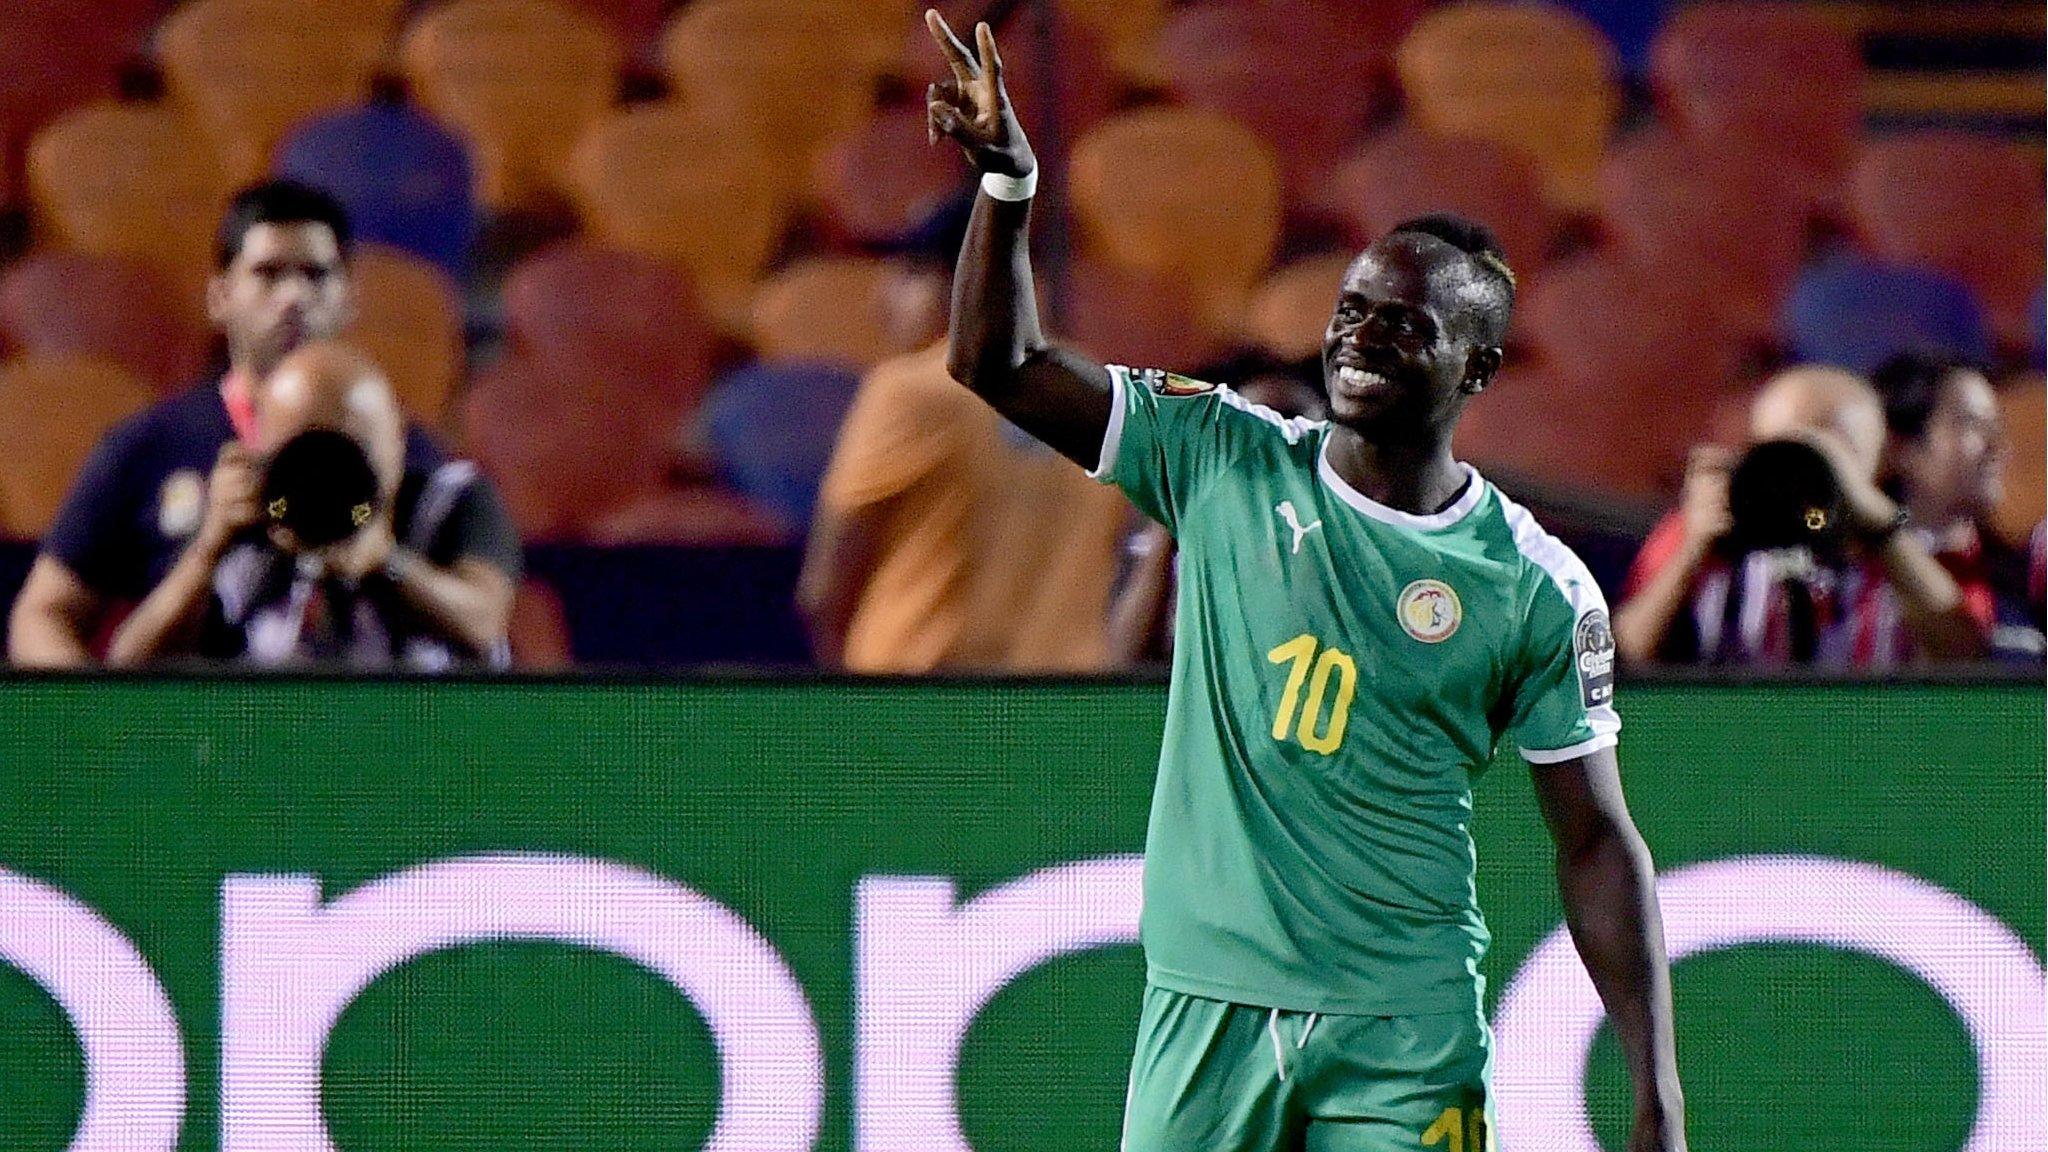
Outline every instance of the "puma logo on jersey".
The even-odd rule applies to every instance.
[[[1291,554],[1298,554],[1306,534],[1322,525],[1320,518],[1304,526],[1300,521],[1295,507],[1291,501],[1283,501],[1276,505],[1275,509],[1293,533]]]

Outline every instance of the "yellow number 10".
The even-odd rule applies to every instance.
[[[1356,687],[1357,671],[1353,657],[1334,648],[1323,648],[1320,660],[1315,657],[1320,644],[1313,635],[1305,633],[1269,651],[1268,661],[1277,665],[1292,663],[1272,730],[1273,739],[1285,742],[1295,724],[1297,704],[1301,704],[1299,725],[1294,734],[1305,748],[1328,757],[1341,745]],[[1326,721],[1322,719],[1324,702],[1333,674],[1338,678],[1337,691]],[[1308,681],[1307,701],[1300,703],[1303,682]],[[1315,730],[1320,722],[1323,729],[1319,736]]]
[[[1422,1145],[1432,1146],[1442,1143],[1448,1144],[1448,1152],[1493,1152],[1494,1146],[1491,1130],[1487,1124],[1484,1109],[1474,1109],[1468,1114],[1455,1107],[1448,1108],[1422,1134]]]

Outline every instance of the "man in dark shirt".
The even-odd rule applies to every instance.
[[[508,520],[480,486],[474,465],[457,460],[426,471],[406,468],[403,417],[386,377],[359,352],[324,342],[294,352],[255,389],[256,430],[249,446],[230,445],[214,473],[200,529],[168,573],[113,634],[108,663],[121,667],[180,655],[274,667],[316,664],[362,669],[444,670],[459,663],[505,663],[504,611],[518,564],[518,547]],[[320,488],[337,493],[337,512],[361,500],[321,536],[299,536],[308,522],[285,514],[294,501],[317,501]],[[327,433],[329,456],[298,467],[303,483],[287,480],[265,493],[265,468],[288,469],[293,445],[304,455],[317,438],[307,433]],[[333,457],[338,443],[363,481],[359,496],[346,493],[347,461]]]
[[[343,332],[356,314],[349,265],[351,233],[345,214],[331,196],[304,185],[283,181],[255,185],[236,196],[221,224],[206,304],[210,317],[226,341],[227,372],[155,407],[111,430],[89,459],[51,530],[9,618],[10,660],[22,666],[80,667],[89,665],[118,607],[140,601],[167,576],[198,534],[207,511],[209,477],[246,455],[256,429],[254,390],[295,348]],[[510,605],[510,585],[469,566],[463,578],[474,583],[477,631],[500,631]],[[405,471],[426,476],[447,461],[438,448],[418,429],[407,430]],[[478,506],[496,510],[498,502],[480,477],[471,482]]]

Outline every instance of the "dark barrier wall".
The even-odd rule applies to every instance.
[[[1156,685],[470,684],[21,681],[0,690],[0,1148],[269,1148],[347,1149],[835,1149],[1012,1152],[1114,1148],[1142,969],[1129,932],[1163,694]],[[1696,1149],[2039,1149],[2043,1087],[2043,693],[2037,685],[1985,687],[1638,687],[1626,694],[1623,754],[1634,808],[1662,866]],[[1579,1152],[1617,1148],[1627,1097],[1616,1050],[1560,928],[1548,846],[1520,760],[1504,757],[1478,786],[1481,893],[1495,932],[1488,998],[1498,1032],[1501,1148]]]

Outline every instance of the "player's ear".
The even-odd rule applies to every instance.
[[[1485,389],[1492,381],[1502,362],[1503,356],[1502,349],[1497,347],[1480,347],[1474,349],[1467,357],[1464,376],[1460,383],[1460,390],[1468,395],[1476,395]]]

